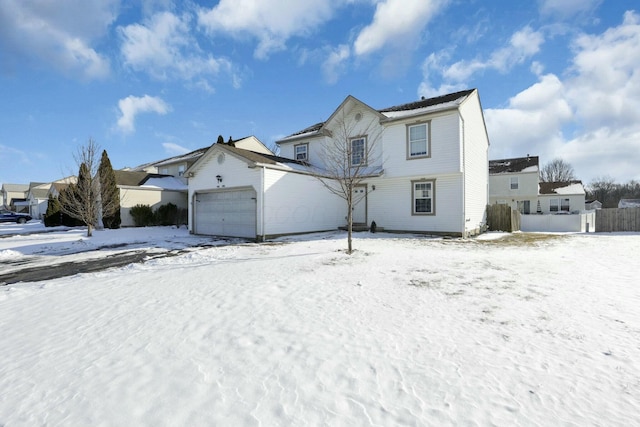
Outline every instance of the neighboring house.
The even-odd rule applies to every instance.
[[[539,189],[539,158],[536,156],[531,156],[527,155],[527,157],[493,160],[489,160],[489,204],[508,204],[513,209],[525,214],[535,213],[540,211],[537,206]]]
[[[540,185],[539,203],[542,214],[578,213],[584,209],[585,205],[585,191],[582,182],[578,180],[563,182],[541,182]]]
[[[31,185],[27,194],[27,200],[29,208],[29,215],[35,219],[43,219],[47,209],[49,190],[52,184],[48,182],[47,184]]]
[[[374,220],[381,230],[467,236],[483,232],[486,222],[486,205],[488,201],[488,138],[477,90],[468,90],[380,110],[376,110],[349,95],[327,120],[278,141],[281,158],[223,144],[215,144],[186,172],[189,177],[190,231],[199,234],[215,234],[262,239],[278,235],[335,229],[346,224],[346,202],[326,189],[311,173],[321,173],[328,168],[321,155],[324,146],[334,143],[332,137],[342,125],[353,130],[349,143],[354,150],[349,161],[365,166],[365,180],[356,191],[365,198],[354,207],[354,223],[369,224]],[[375,144],[375,159],[366,159],[367,144]]]
[[[183,177],[187,169],[193,165],[210,147],[205,147],[185,154],[142,165],[132,169],[132,171],[142,171],[150,173],[156,173],[166,175],[171,175],[177,177]],[[235,147],[260,153],[267,154],[273,154],[263,143],[253,136],[249,136],[238,140],[232,141]]]
[[[602,203],[597,200],[586,200],[585,203],[585,210],[594,210],[601,209],[602,207]]]
[[[640,207],[640,199],[621,199],[618,204],[618,208],[636,208]]]
[[[28,213],[27,193],[28,193],[30,186],[27,184],[5,184],[2,185],[2,192],[4,204],[10,210],[22,213]]]
[[[187,209],[187,185],[180,178],[168,175],[152,174],[142,172],[115,170],[116,184],[120,191],[121,219],[121,227],[135,226],[135,223],[130,213],[131,208],[136,205],[149,205],[154,210],[165,204],[172,203],[181,209]]]

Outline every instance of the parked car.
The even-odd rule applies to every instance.
[[[10,211],[4,209],[0,209],[0,222],[12,222],[20,224],[23,224],[32,219],[31,215],[26,214],[18,213]]]

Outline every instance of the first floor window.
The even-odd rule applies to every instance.
[[[412,184],[412,214],[417,215],[433,214],[435,212],[434,205],[434,181],[414,181]]]
[[[294,146],[295,154],[295,159],[301,161],[307,161],[308,159],[308,144],[300,144]]]
[[[550,212],[569,212],[570,210],[570,199],[566,198],[562,198],[564,199],[551,199],[550,202]]]
[[[350,141],[351,145],[351,166],[358,166],[366,164],[366,140],[363,136],[358,138],[355,138]]]

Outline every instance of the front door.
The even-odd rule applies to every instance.
[[[353,224],[367,224],[367,201],[366,186],[356,186],[353,191],[353,204],[352,208],[353,216]]]

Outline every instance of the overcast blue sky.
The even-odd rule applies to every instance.
[[[0,0],[0,183],[48,182],[78,171],[72,155],[91,137],[107,151],[115,169],[173,156],[212,144],[221,133],[225,139],[255,135],[268,146],[281,137],[328,118],[349,93],[376,109],[463,89],[478,88],[483,106],[491,145],[490,159],[538,155],[542,164],[559,157],[570,163],[586,185],[596,177],[609,176],[621,182],[640,178],[640,4],[635,0],[245,0],[197,1],[145,0]]]

